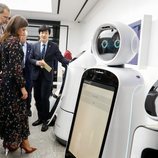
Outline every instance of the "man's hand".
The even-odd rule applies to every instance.
[[[41,60],[37,61],[36,65],[40,66],[42,69],[45,65],[45,61],[44,60]]]

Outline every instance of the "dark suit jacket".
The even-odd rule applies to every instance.
[[[31,86],[31,78],[32,64],[30,62],[29,57],[30,59],[30,54],[32,49],[32,45],[31,44],[27,42],[26,45],[27,43],[26,54],[25,64],[24,73],[24,77],[26,81],[26,86],[29,87]]]
[[[40,42],[35,43],[32,48],[33,48],[30,56],[30,61],[33,65],[32,70],[32,80],[37,80],[41,71],[42,71],[42,72],[44,76],[48,81],[52,81],[53,77],[52,73],[53,69],[52,65],[53,65],[54,60],[56,59],[63,64],[61,65],[65,67],[66,67],[69,62],[69,61],[64,58],[61,53],[57,45],[54,43],[50,41],[48,41],[47,49],[45,55],[44,60],[51,68],[52,66],[52,71],[48,72],[47,70],[43,69],[41,69],[39,65],[38,67],[36,64],[37,61],[42,59],[40,49]]]

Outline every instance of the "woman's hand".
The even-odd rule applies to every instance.
[[[27,91],[26,90],[24,86],[23,88],[21,88],[22,97],[21,97],[23,100],[27,99],[28,95]]]

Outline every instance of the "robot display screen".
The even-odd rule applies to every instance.
[[[105,133],[106,125],[107,127],[108,118],[114,94],[114,87],[109,86],[100,84],[95,82],[89,82],[85,80],[82,87],[81,93],[75,120],[70,142],[68,151],[74,156],[71,157],[75,157],[77,158],[82,157],[89,158],[87,157],[94,158],[99,157],[99,156]]]
[[[106,55],[106,59],[108,60],[113,58],[117,53],[119,49],[120,45],[120,37],[118,32],[116,28],[112,27],[103,27],[99,35],[98,36],[97,41],[98,53],[101,55]]]

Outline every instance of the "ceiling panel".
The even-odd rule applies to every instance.
[[[74,21],[75,18],[84,4],[85,2],[85,0],[61,0],[60,13],[61,16],[64,20],[64,17],[66,17],[71,20]]]
[[[33,19],[49,20],[60,21],[79,21],[81,22],[84,18],[90,11],[95,5],[99,0],[29,0],[31,1],[31,2],[28,0],[1,0],[1,3],[4,3],[8,5],[11,9],[11,11],[12,15],[19,14],[25,16],[26,18]],[[16,5],[20,6],[20,9],[16,9],[14,5],[12,4],[15,4],[16,1]],[[27,10],[33,8],[33,6],[37,9],[32,9],[33,11]],[[46,7],[45,12],[44,9],[41,7],[44,6]],[[38,11],[38,9],[43,9],[42,11]],[[27,6],[28,3],[28,8]]]
[[[59,0],[51,0],[52,2],[51,1],[52,14],[57,14],[58,8],[58,4]]]

